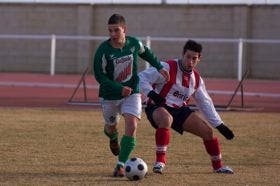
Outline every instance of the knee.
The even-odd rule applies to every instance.
[[[162,116],[160,121],[159,122],[159,127],[162,128],[170,128],[173,121],[173,119],[171,115],[166,115]]]
[[[105,125],[104,127],[104,131],[106,131],[108,133],[113,133],[117,131],[117,125]]]
[[[159,109],[155,111],[154,115],[153,115],[155,123],[156,123],[159,128],[170,128],[173,121],[173,118],[166,109],[162,108],[159,108]]]

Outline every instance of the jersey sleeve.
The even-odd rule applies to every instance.
[[[95,55],[93,63],[94,74],[95,78],[98,82],[102,88],[102,90],[106,90],[107,91],[103,93],[106,94],[106,92],[119,92],[121,95],[122,90],[122,86],[121,84],[114,81],[109,78],[106,72],[106,68],[107,62],[105,54],[102,50],[103,49],[98,48]],[[101,94],[103,94],[102,92]]]
[[[152,67],[149,68],[143,71],[138,74],[140,79],[140,88],[143,93],[144,93],[146,97],[148,93],[152,90],[153,90],[153,85],[158,84],[164,84],[165,82],[165,78],[160,74],[156,68]],[[169,68],[168,64],[163,62],[161,64],[165,69]]]
[[[210,124],[214,127],[216,127],[222,123],[224,123],[223,122],[220,117],[215,108],[212,100],[208,93],[207,93],[203,79],[200,77],[199,87],[198,88],[193,96],[197,105],[199,109]]]
[[[158,70],[162,69],[163,67],[160,62],[157,58],[149,48],[143,45],[143,44],[140,40],[136,39],[138,41],[139,47],[139,51],[138,55],[143,59],[149,63],[150,65],[154,67]]]

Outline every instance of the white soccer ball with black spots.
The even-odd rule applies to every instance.
[[[134,157],[126,161],[125,166],[125,176],[130,180],[135,181],[143,179],[146,175],[148,171],[148,169],[147,165],[143,159],[136,157]]]

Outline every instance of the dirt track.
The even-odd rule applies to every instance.
[[[0,73],[0,106],[25,107],[46,107],[77,108],[82,108],[86,109],[96,108],[96,105],[79,105],[68,104],[68,101],[73,94],[81,78],[81,75],[58,75],[52,76],[45,74],[10,73]],[[245,80],[243,86],[244,93],[243,106],[241,102],[240,91],[238,91],[237,96],[235,96],[231,105],[235,109],[239,110],[271,112],[280,112],[280,81],[250,80]],[[207,89],[215,104],[224,107],[228,104],[238,84],[238,80],[226,79],[204,79],[206,84]],[[86,98],[82,82],[80,87],[74,96],[72,100],[85,103],[98,103],[98,85],[91,74],[85,77],[86,88]]]

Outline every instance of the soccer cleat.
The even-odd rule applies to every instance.
[[[163,174],[163,170],[165,166],[165,164],[161,162],[157,162],[154,164],[153,171],[155,173]]]
[[[125,173],[125,170],[123,165],[118,164],[114,170],[113,175],[115,177],[124,177]]]
[[[118,156],[120,152],[120,147],[118,141],[118,139],[114,139],[116,140],[111,140],[110,143],[110,149],[113,154],[113,155]]]
[[[216,170],[214,170],[214,173],[231,174],[234,174],[233,170],[229,167],[227,166],[223,167],[222,167]]]

